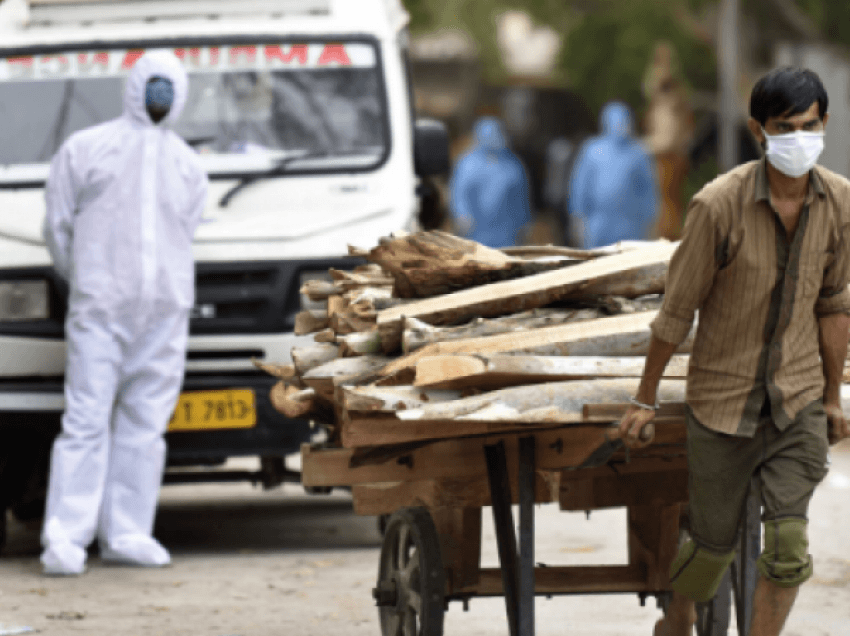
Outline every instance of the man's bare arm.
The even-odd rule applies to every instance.
[[[635,400],[644,404],[653,406],[656,402],[658,386],[668,363],[678,347],[678,345],[662,341],[652,335],[646,358],[645,367]],[[642,430],[655,417],[655,411],[634,406],[630,406],[620,422],[620,429],[623,440],[627,445],[632,446],[639,444]]]
[[[824,405],[829,421],[830,428],[829,432],[830,442],[834,444],[850,435],[848,428],[848,423],[844,417],[841,407],[840,390],[848,345],[850,325],[850,316],[843,313],[834,313],[819,317],[820,350],[822,359],[825,382],[824,397]]]

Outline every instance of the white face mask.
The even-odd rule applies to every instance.
[[[805,175],[813,168],[824,149],[824,131],[812,132],[798,131],[781,135],[769,135],[762,129],[767,140],[766,156],[773,166],[785,175],[796,178]]]

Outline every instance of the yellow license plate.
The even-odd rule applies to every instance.
[[[176,408],[168,426],[168,431],[186,431],[251,428],[256,425],[256,409],[254,392],[249,389],[235,389],[215,391],[185,392],[180,395]]]

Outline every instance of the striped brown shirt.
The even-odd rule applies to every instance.
[[[768,399],[773,418],[780,430],[786,428],[801,409],[823,395],[824,382],[819,343],[818,316],[839,312],[850,313],[850,181],[819,166],[811,172],[810,185],[795,234],[791,240],[771,205],[765,160],[745,164],[709,183],[693,199],[689,208],[682,242],[672,257],[663,305],[652,327],[655,337],[669,343],[681,343],[688,333],[698,310],[699,320],[688,376],[687,400],[698,420],[706,427],[721,432],[750,437],[754,435],[762,407]]]

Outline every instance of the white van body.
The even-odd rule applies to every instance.
[[[194,246],[197,269],[197,303],[193,313],[184,392],[213,396],[212,415],[239,390],[252,392],[255,423],[186,421],[169,435],[170,462],[212,464],[234,454],[279,458],[303,441],[307,423],[288,422],[269,407],[269,379],[255,369],[252,358],[286,364],[293,346],[313,344],[311,339],[293,335],[294,315],[300,310],[299,283],[313,274],[347,263],[348,245],[369,246],[392,232],[414,228],[417,206],[410,86],[405,62],[407,16],[399,0],[9,0],[0,4],[0,449],[20,446],[38,425],[58,428],[65,364],[63,284],[54,274],[41,231],[45,208],[43,188],[52,154],[70,133],[120,115],[124,75],[144,50],[166,48],[181,56],[190,74],[190,97],[175,130],[197,149],[210,177],[210,197]],[[11,479],[0,458],[0,484]]]

